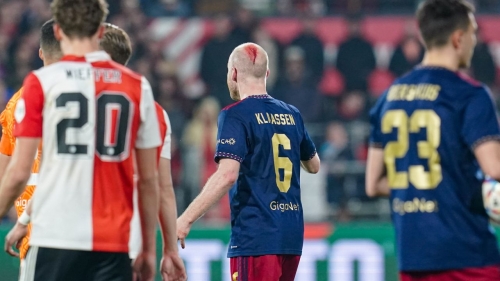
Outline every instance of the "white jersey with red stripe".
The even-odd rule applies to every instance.
[[[101,51],[88,54],[84,57],[66,56],[59,62],[30,73],[24,82],[25,90],[17,106],[15,114],[16,119],[15,136],[19,138],[28,137],[42,137],[43,153],[37,188],[34,194],[32,217],[32,235],[30,245],[42,247],[77,250],[116,252],[128,252],[131,219],[133,213],[134,167],[133,150],[159,147],[161,142],[153,95],[149,83],[145,78],[118,64],[114,63],[106,53]]]
[[[164,109],[156,102],[156,111],[159,122],[160,134],[163,139],[163,143],[159,149],[158,157],[171,160],[171,134],[172,134],[170,122],[168,115]],[[129,257],[134,260],[140,252],[142,245],[142,237],[140,223],[140,219],[138,211],[138,199],[137,192],[134,192],[134,212],[131,223],[131,232],[129,246]]]

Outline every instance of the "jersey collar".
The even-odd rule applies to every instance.
[[[85,62],[91,62],[107,60],[111,60],[110,56],[104,51],[96,51],[94,52],[88,53],[84,56],[82,56],[66,55],[62,57],[61,61],[66,61]]]
[[[255,95],[251,95],[246,98],[264,99],[271,98],[271,96],[266,93],[267,94]]]

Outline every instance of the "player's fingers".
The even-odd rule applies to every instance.
[[[23,239],[19,239],[21,240],[18,240],[16,244],[16,248],[19,250],[20,249],[22,245]]]
[[[19,257],[19,254],[13,250],[13,249],[10,245],[7,249],[7,253],[12,256],[15,257]]]
[[[185,238],[180,238],[181,248],[184,249],[185,247]]]

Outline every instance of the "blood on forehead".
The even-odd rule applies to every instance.
[[[250,59],[253,63],[254,65],[255,63],[258,51],[256,46],[252,45],[248,45],[244,47],[245,52],[246,52]]]

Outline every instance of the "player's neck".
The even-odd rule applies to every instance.
[[[86,54],[100,50],[98,41],[91,38],[85,38],[81,39],[61,40],[61,49],[64,55],[85,56]]]
[[[451,51],[445,48],[440,49],[434,49],[426,52],[424,57],[422,61],[422,66],[426,66],[439,67],[448,69],[452,71],[458,71],[459,67],[459,61],[455,54]]]
[[[244,99],[250,96],[261,95],[265,94],[267,93],[265,80],[263,84],[262,80],[248,80],[243,83],[239,83],[238,86],[238,90],[240,98],[240,99]]]

